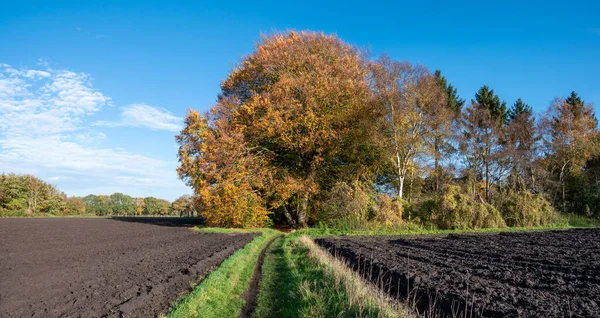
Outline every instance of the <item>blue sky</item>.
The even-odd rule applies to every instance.
[[[341,2],[312,1],[294,2],[277,1],[256,3],[252,1],[202,2],[132,2],[2,1],[0,7],[0,172],[32,173],[54,184],[70,195],[122,192],[137,196],[155,196],[171,200],[191,190],[176,178],[177,149],[174,137],[188,108],[206,110],[213,104],[219,91],[219,84],[242,57],[251,53],[262,34],[288,30],[313,30],[335,33],[347,42],[370,50],[374,56],[386,51],[392,58],[424,64],[433,70],[440,69],[464,99],[470,100],[481,85],[487,84],[511,105],[519,96],[540,113],[546,109],[554,97],[566,96],[575,89],[585,101],[600,105],[600,4],[595,1],[439,1]]]

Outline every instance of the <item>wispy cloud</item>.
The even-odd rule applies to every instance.
[[[175,132],[179,132],[182,127],[182,119],[163,109],[157,108],[144,104],[133,104],[122,108],[122,111],[120,121],[114,122],[99,121],[94,124],[98,126],[117,127],[127,127],[148,128],[154,130],[165,130]]]
[[[94,88],[89,74],[48,68],[40,69],[17,69],[5,64],[0,64],[0,172],[35,173],[51,181],[66,182],[76,180],[66,189],[67,193],[80,195],[97,190],[120,191],[140,195],[158,195],[172,188],[187,192],[176,176],[174,162],[168,162],[117,148],[104,148],[96,146],[107,138],[106,134],[95,130],[90,125],[91,117],[106,107],[112,105],[111,98]],[[120,121],[134,126],[175,131],[179,126],[180,119],[163,110],[159,110],[143,104],[124,106]]]

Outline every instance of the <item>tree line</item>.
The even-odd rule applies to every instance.
[[[600,217],[600,190],[599,185],[600,139],[593,107],[574,92],[554,99],[543,114],[534,114],[531,106],[521,99],[507,103],[490,87],[483,85],[469,101],[458,96],[457,91],[439,71],[432,72],[427,67],[393,59],[385,55],[372,60],[358,48],[348,45],[337,37],[314,32],[287,32],[264,37],[254,52],[242,60],[223,82],[216,103],[205,115],[190,109],[185,119],[185,126],[176,138],[179,145],[179,176],[194,189],[201,213],[210,225],[248,227],[276,223],[295,225],[317,224],[396,225],[408,222],[445,228],[467,228],[541,225],[556,222],[561,213],[573,213],[590,217]]]
[[[196,205],[190,195],[184,195],[172,202],[154,197],[136,198],[120,193],[114,193],[110,195],[89,195],[84,197],[68,196],[52,185],[31,175],[21,175],[20,174],[0,174],[0,216],[24,216],[35,215],[39,216],[50,215],[55,215],[59,216],[93,214],[99,216],[139,216],[143,215],[164,216],[168,215],[189,216],[198,216]]]

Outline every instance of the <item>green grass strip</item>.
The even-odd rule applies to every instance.
[[[320,227],[301,230],[301,234],[307,235],[313,237],[317,237],[337,235],[408,235],[431,234],[449,234],[472,233],[495,233],[500,232],[523,231],[549,230],[568,229],[586,227],[593,227],[600,226],[600,220],[572,215],[567,215],[562,222],[543,226],[525,227],[486,228],[480,229],[468,229],[446,230],[423,228],[419,227],[396,230],[367,229],[363,230],[343,229]]]
[[[298,231],[276,240],[268,249],[262,267],[262,278],[259,284],[259,291],[253,317],[259,318],[280,317],[383,317],[390,316],[367,303],[359,304],[350,300],[353,296],[348,293],[340,279],[329,267],[311,257],[309,248],[298,239],[302,231]]]
[[[239,297],[248,287],[251,279],[260,253],[272,238],[282,234],[280,232],[272,229],[246,230],[235,230],[208,228],[203,228],[199,231],[223,233],[262,232],[261,236],[255,238],[243,248],[237,251],[228,258],[216,269],[212,272],[188,295],[174,304],[168,316],[173,318],[186,317],[215,317],[222,318],[239,316],[245,301]]]

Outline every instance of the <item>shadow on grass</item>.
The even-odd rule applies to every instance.
[[[140,223],[171,227],[192,227],[202,225],[204,222],[203,218],[199,217],[146,217],[142,216],[138,217],[120,217],[114,216],[109,219],[112,220],[126,222]]]

